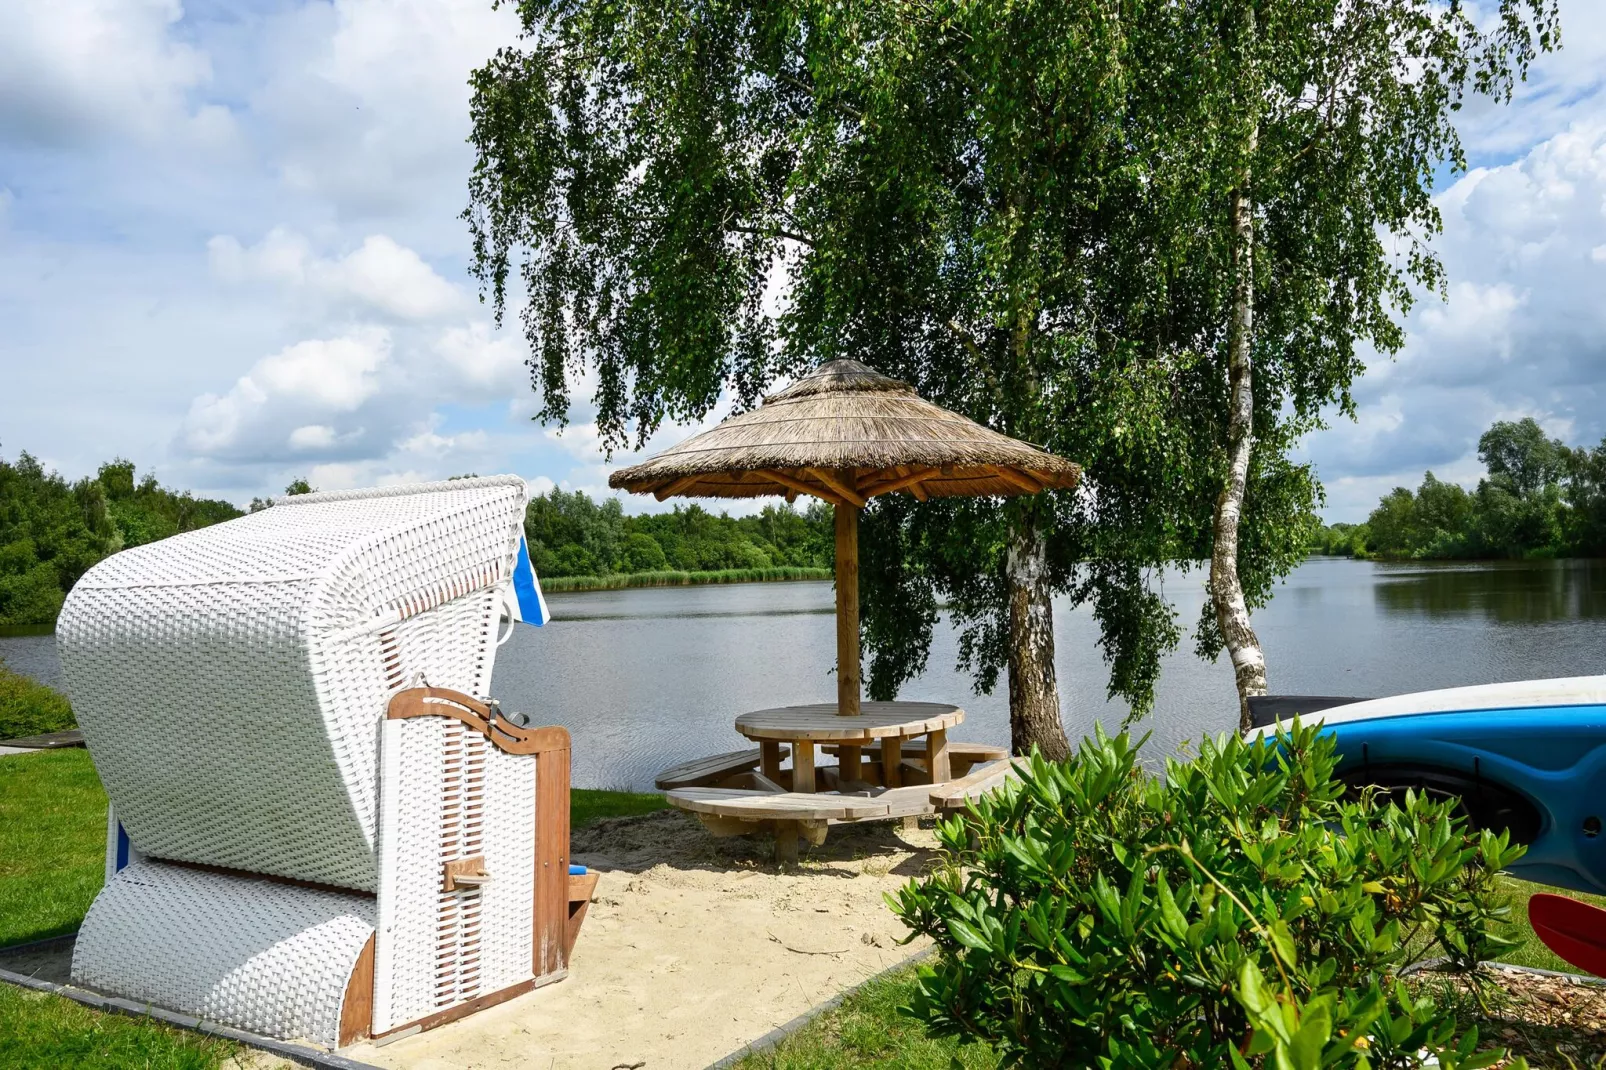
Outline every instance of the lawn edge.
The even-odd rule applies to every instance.
[[[822,1015],[840,1006],[846,999],[867,986],[916,964],[933,955],[936,950],[935,946],[928,946],[845,989],[751,1042],[710,1064],[705,1070],[726,1070],[744,1058],[771,1050]]]
[[[341,1055],[263,1036],[167,1010],[156,1006],[103,995],[88,989],[43,980],[0,968],[0,981],[18,987],[64,997],[96,1011],[153,1019],[167,1025],[203,1035],[229,1040],[288,1059],[299,1064],[325,1070],[383,1070],[373,1064],[361,1062]],[[73,933],[1,949],[7,951],[62,941],[77,935]]]

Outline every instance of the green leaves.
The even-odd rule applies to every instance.
[[[1297,722],[1271,740],[1205,739],[1193,761],[1169,760],[1162,779],[1142,770],[1131,737],[1095,735],[1066,763],[1032,760],[1019,781],[938,828],[944,856],[933,875],[902,888],[894,907],[913,933],[931,936],[940,951],[911,1010],[933,1030],[984,1038],[1015,1065],[1076,1067],[1251,1066],[1289,1068],[1413,1066],[1420,1051],[1439,1054],[1443,1066],[1485,1066],[1431,1007],[1392,984],[1394,974],[1422,956],[1445,955],[1468,967],[1490,953],[1506,911],[1494,876],[1522,852],[1501,835],[1468,832],[1446,803],[1411,793],[1397,799],[1343,799],[1333,738]]]

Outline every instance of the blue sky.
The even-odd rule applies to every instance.
[[[466,73],[515,36],[514,17],[484,0],[264,0],[5,0],[0,18],[0,456],[28,450],[72,478],[122,454],[171,485],[238,501],[277,491],[298,475],[325,489],[510,470],[535,481],[606,494],[606,465],[582,405],[563,436],[535,424],[518,335],[494,330],[466,272],[468,242],[459,218],[469,166]],[[1424,469],[1469,484],[1480,475],[1474,441],[1491,420],[1531,415],[1569,442],[1600,442],[1606,425],[1606,4],[1562,0],[1564,51],[1541,61],[1511,107],[1471,106],[1462,124],[1473,167],[1440,194],[1446,228],[1438,243],[1451,279],[1448,303],[1428,295],[1410,315],[1408,345],[1395,361],[1376,361],[1357,385],[1358,420],[1336,419],[1303,447],[1329,488],[1329,519],[1360,519],[1388,488],[1418,482]],[[681,438],[690,429],[666,429],[652,449]]]

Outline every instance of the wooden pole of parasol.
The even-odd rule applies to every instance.
[[[861,676],[858,571],[859,567],[858,536],[859,508],[849,503],[835,505],[835,580],[837,637],[838,713],[842,716],[856,716],[860,714]]]

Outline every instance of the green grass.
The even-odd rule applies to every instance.
[[[571,829],[582,828],[599,820],[612,817],[640,815],[666,808],[667,803],[663,794],[601,790],[571,789]]]
[[[1606,897],[1574,892],[1516,879],[1506,878],[1506,889],[1511,895],[1512,919],[1501,935],[1523,942],[1499,957],[1499,961],[1572,973],[1580,972],[1577,968],[1560,959],[1537,938],[1527,920],[1527,902],[1533,894],[1540,892],[1565,895],[1606,909]]]
[[[948,1070],[952,1067],[990,1068],[998,1065],[997,1055],[984,1046],[928,1037],[920,1024],[898,1013],[897,1008],[911,998],[915,984],[912,967],[871,982],[849,996],[836,1008],[824,1013],[770,1051],[750,1055],[736,1065],[743,1070],[836,1070],[840,1068],[905,1068],[909,1070]]]
[[[659,571],[599,576],[548,577],[541,580],[542,589],[549,593],[629,588],[734,583],[813,580],[829,580],[834,576],[831,569],[787,566],[767,568],[702,571]]]
[[[41,939],[75,930],[103,881],[106,799],[86,750],[76,748],[0,758],[0,947]],[[576,789],[571,792],[571,826],[578,829],[604,818],[648,813],[666,806],[662,794]]]
[[[0,947],[39,939],[75,930],[102,883],[106,822],[106,798],[86,750],[76,748],[0,758]]]
[[[122,1070],[137,1068],[152,1070],[214,1070],[242,1048],[238,1045],[162,1025],[151,1020],[93,1011],[66,998],[0,984],[0,1069],[20,1068],[72,1067],[78,1070]]]
[[[57,692],[0,665],[0,741],[73,728],[76,722],[68,700]]]

